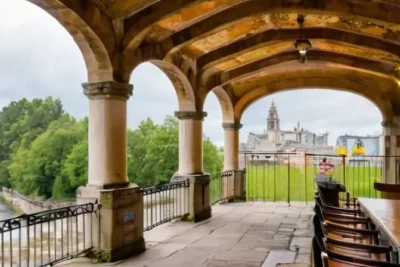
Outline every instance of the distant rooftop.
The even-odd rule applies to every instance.
[[[367,135],[363,136],[359,135],[351,135],[347,134],[339,136],[338,139],[340,138],[341,139],[351,139],[355,138],[368,139],[375,139],[380,137],[383,133],[382,134],[376,135]]]

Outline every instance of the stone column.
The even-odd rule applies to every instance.
[[[242,127],[242,124],[238,123],[222,123],[225,133],[224,161],[224,171],[232,171],[231,181],[223,180],[223,183],[233,184],[233,200],[244,200],[245,196],[244,171],[239,169],[239,131]]]
[[[384,183],[400,183],[400,176],[399,172],[400,160],[400,118],[396,118],[390,122],[386,121],[382,122],[384,137],[384,143],[385,155],[386,157],[384,161]]]
[[[224,158],[224,171],[235,170],[239,169],[239,131],[242,127],[242,124],[238,123],[223,123],[222,125],[224,129],[225,133],[225,137]]]
[[[178,175],[195,175],[204,173],[203,172],[203,120],[208,114],[204,112],[175,112],[175,116],[179,119],[179,166]]]
[[[175,116],[179,119],[179,169],[178,171],[171,180],[171,183],[188,179],[190,181],[188,205],[189,209],[188,211],[190,220],[197,222],[207,219],[211,217],[211,208],[209,202],[209,184],[210,178],[209,174],[203,173],[203,133],[202,126],[204,117],[208,114],[204,112],[175,112]]]
[[[143,196],[139,186],[128,183],[127,170],[127,101],[132,94],[132,85],[113,82],[103,82],[99,83],[83,84],[85,94],[89,99],[89,149],[88,184],[84,187],[80,187],[77,191],[77,203],[81,204],[89,202],[94,203],[100,203],[98,216],[92,216],[93,220],[87,221],[87,226],[86,235],[93,233],[92,239],[96,250],[102,253],[102,258],[111,261],[117,261],[145,250],[143,235]]]

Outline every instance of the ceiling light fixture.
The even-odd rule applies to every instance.
[[[307,63],[307,51],[312,47],[311,43],[307,38],[303,38],[302,35],[302,30],[304,23],[304,15],[299,14],[297,20],[298,23],[300,28],[300,36],[296,41],[294,45],[297,51],[299,52],[300,56],[300,62],[303,63]]]

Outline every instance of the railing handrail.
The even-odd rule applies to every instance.
[[[268,152],[256,151],[252,152],[250,151],[247,151],[243,152],[239,152],[239,154],[242,154],[246,155],[251,154],[258,155],[268,154],[285,155],[296,155],[299,153],[293,152]]]
[[[30,214],[26,214],[0,221],[0,258],[1,266],[13,265],[17,262],[19,267],[25,265],[44,266],[52,266],[56,263],[76,257],[93,249],[94,240],[99,241],[100,237],[97,231],[93,231],[95,222],[99,219],[98,212],[102,206],[95,203],[88,203],[34,213]]]
[[[179,186],[183,187],[185,186],[189,186],[190,182],[190,180],[189,179],[185,179],[187,180],[175,182],[164,184],[148,187],[142,188],[142,191],[145,192],[153,192],[153,190],[156,190],[156,192],[165,191],[166,191],[170,188],[174,187],[175,186]]]
[[[149,187],[141,189],[145,198],[146,202],[144,213],[144,231],[148,231],[159,225],[166,223],[183,216],[189,213],[189,192],[190,180],[186,178],[185,180]]]

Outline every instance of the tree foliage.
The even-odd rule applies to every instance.
[[[0,186],[9,186],[26,195],[33,197],[41,197],[59,199],[74,197],[77,187],[87,184],[88,170],[88,118],[78,121],[64,112],[61,102],[50,98],[43,99],[23,100],[12,102],[0,112]],[[155,124],[151,119],[143,120],[135,130],[129,129],[127,134],[128,142],[128,174],[129,180],[143,187],[151,186],[168,182],[178,169],[179,139],[179,125],[178,120],[168,115],[161,125]],[[208,138],[204,136],[204,168],[206,172],[219,172],[222,168],[222,158],[218,149]]]

